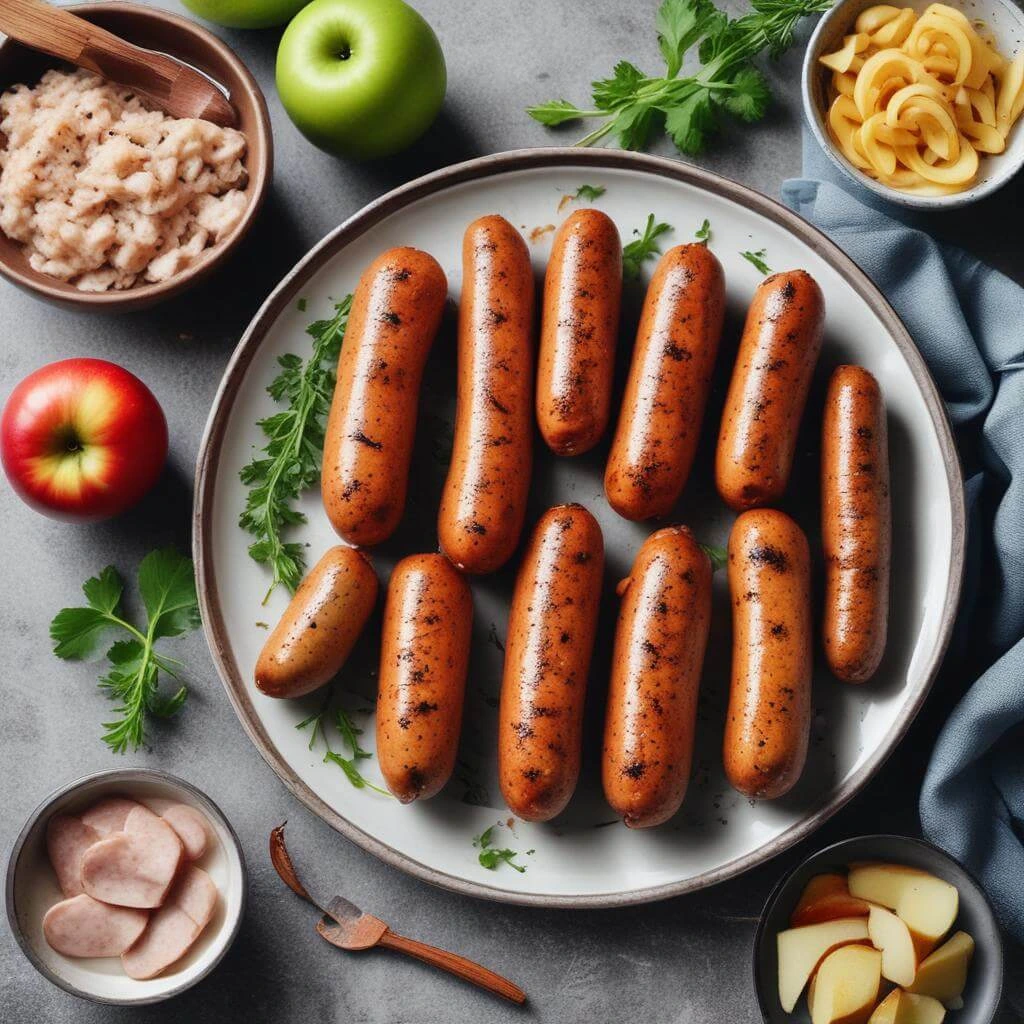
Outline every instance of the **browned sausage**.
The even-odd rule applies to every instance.
[[[384,615],[376,723],[378,760],[388,788],[403,803],[434,796],[448,781],[456,760],[462,716],[465,685],[470,648],[473,608],[468,582],[441,554],[425,554],[406,557],[395,566],[389,583]]]
[[[721,264],[704,244],[688,244],[671,249],[660,259],[645,298],[622,407],[605,474],[605,489],[610,505],[628,520],[642,520],[669,514],[684,489],[695,455],[723,322],[725,282]]]
[[[500,788],[508,806],[518,817],[533,821],[550,820],[566,806],[575,788],[580,766],[584,699],[597,622],[603,569],[604,548],[600,527],[592,515],[579,504],[555,506],[542,516],[533,533],[518,574],[510,612],[499,714],[498,764]]]
[[[278,623],[266,641],[255,667],[255,684],[267,696],[283,698],[301,697],[330,681],[344,664],[374,607],[378,591],[378,581],[368,558],[362,552],[340,545],[329,549],[302,581]]]
[[[532,455],[534,362],[533,327],[534,281],[528,248],[517,231],[503,218],[492,214],[470,224],[463,239],[463,283],[459,317],[457,406],[452,460],[441,501],[437,527],[441,549],[458,568],[473,574],[495,571],[508,560],[517,545],[522,528],[530,482]]]
[[[857,366],[840,366],[833,372],[827,394],[822,431],[822,534],[826,573],[823,633],[825,654],[832,671],[841,679],[853,683],[864,682],[874,674],[884,653],[887,631],[891,537],[891,519],[886,411],[878,383],[869,371]]]
[[[676,813],[685,796],[690,772],[699,686],[711,615],[712,566],[709,558],[684,525],[657,530],[640,548],[629,575],[617,588],[623,599],[617,624],[605,726],[602,777],[607,801],[629,827],[658,826]]]
[[[777,510],[753,510],[740,515],[734,523],[728,546],[728,573],[733,612],[733,648],[732,675],[723,752],[726,775],[737,790],[751,797],[775,799],[788,791],[801,775],[806,755],[810,722],[812,658],[809,551],[805,535],[793,520]]]
[[[768,504],[778,499],[785,492],[792,465],[798,430],[822,340],[825,306],[819,286],[806,271],[797,270],[768,277],[759,287],[750,306],[724,408],[716,456],[716,483],[723,500],[737,511]]]
[[[374,545],[386,539],[396,528],[404,509],[408,472],[415,433],[419,390],[425,363],[439,326],[446,298],[447,282],[440,265],[429,255],[413,248],[396,248],[384,252],[365,270],[357,286],[338,365],[337,382],[327,424],[323,454],[322,495],[328,518],[341,537],[353,545]]]
[[[536,405],[539,428],[548,446],[558,455],[578,455],[592,448],[600,439],[608,424],[614,369],[614,353],[618,334],[622,284],[622,250],[618,231],[609,217],[597,210],[587,209],[574,212],[561,226],[554,239],[545,279],[538,371]]]

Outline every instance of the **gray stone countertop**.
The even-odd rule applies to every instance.
[[[802,845],[740,878],[693,895],[633,909],[575,912],[515,908],[457,896],[409,878],[343,839],[294,801],[246,738],[219,683],[200,633],[178,642],[176,653],[188,664],[192,695],[180,719],[155,729],[153,749],[127,755],[122,763],[157,766],[197,783],[221,806],[239,832],[250,869],[249,907],[240,936],[218,969],[194,989],[169,1003],[136,1009],[106,1008],[70,997],[36,974],[5,927],[0,936],[0,1021],[11,1024],[252,1021],[273,1024],[473,1024],[510,1021],[735,1024],[759,1020],[751,983],[751,943],[756,920],[767,894],[785,868],[830,841],[871,830],[918,834],[916,798],[930,747],[958,683],[940,680],[923,714],[888,765],[848,807]],[[240,55],[264,87],[273,121],[277,160],[273,193],[242,255],[199,290],[150,312],[113,318],[63,311],[0,282],[0,364],[4,393],[32,369],[58,358],[93,355],[123,364],[151,385],[167,413],[172,441],[168,468],[155,491],[134,511],[104,525],[68,526],[39,517],[0,487],[4,576],[0,626],[8,661],[0,710],[0,845],[5,857],[25,818],[48,791],[82,774],[121,763],[98,740],[105,704],[92,666],[61,664],[51,655],[46,626],[57,608],[76,601],[82,581],[110,561],[130,574],[146,551],[168,542],[188,550],[193,470],[203,425],[227,359],[245,326],[273,285],[314,242],[368,201],[420,173],[484,153],[572,141],[576,135],[550,132],[525,117],[526,104],[560,96],[583,101],[589,80],[605,75],[621,57],[653,69],[659,60],[653,33],[654,0],[416,1],[442,40],[449,67],[449,93],[439,123],[409,154],[374,165],[352,166],[315,151],[294,129],[276,98],[272,74],[278,33],[215,29]],[[294,851],[319,851],[316,862],[304,856],[304,871],[318,891],[341,891],[403,932],[463,953],[519,981],[530,994],[529,1006],[517,1010],[416,963],[386,952],[342,954],[314,937],[312,913],[279,883],[265,855],[269,828],[286,818]],[[757,126],[729,126],[701,164],[776,197],[782,180],[800,170],[799,54],[796,50],[768,69],[778,102]],[[1007,216],[1020,218],[1019,192],[937,220],[933,229],[1024,280],[1019,233],[1007,230]],[[1010,945],[1002,1024],[1024,1020],[1024,952]]]

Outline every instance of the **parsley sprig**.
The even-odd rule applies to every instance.
[[[156,652],[155,642],[162,638],[177,636],[198,628],[200,620],[192,561],[170,548],[151,552],[141,562],[138,571],[138,588],[148,619],[142,630],[126,619],[122,606],[124,583],[115,568],[109,565],[82,585],[88,606],[63,608],[51,622],[50,631],[56,657],[67,660],[89,660],[97,656],[112,635],[123,634],[104,653],[110,668],[98,683],[118,705],[115,719],[104,724],[104,740],[115,753],[138,749],[144,743],[146,714],[169,718],[185,704],[188,691],[183,684],[170,697],[160,693],[160,671],[180,682],[176,660]]]
[[[279,583],[293,593],[305,572],[305,558],[302,544],[283,540],[283,529],[306,522],[305,516],[293,506],[302,492],[316,484],[320,477],[325,424],[335,386],[335,368],[351,309],[351,294],[335,306],[335,315],[329,320],[316,321],[306,329],[313,340],[312,352],[306,361],[292,353],[279,356],[280,372],[266,389],[275,401],[287,403],[287,407],[257,423],[268,439],[260,454],[240,470],[240,479],[249,489],[246,506],[239,519],[239,525],[257,538],[249,547],[249,554],[257,563],[270,565],[273,575],[264,603]]]
[[[518,852],[507,848],[497,848],[492,845],[494,839],[493,834],[496,826],[491,826],[480,835],[473,838],[473,846],[479,848],[478,861],[481,866],[489,870],[494,870],[503,862],[520,873],[524,873],[527,868],[523,865],[515,863],[514,858],[519,856]],[[532,850],[527,852],[533,854]]]
[[[351,752],[351,756],[346,757],[332,749],[325,722],[330,722],[330,710],[333,694],[329,692],[318,711],[295,726],[300,731],[312,725],[308,747],[312,752],[319,738],[323,743],[325,750],[323,762],[335,764],[340,767],[352,785],[358,789],[367,788],[388,797],[391,793],[367,780],[358,769],[357,764],[360,760],[372,758],[372,754],[361,747],[358,737],[363,734],[363,730],[355,725],[349,713],[342,708],[335,708],[333,725],[345,744]]]
[[[768,275],[772,272],[766,261],[767,253],[766,249],[762,248],[756,251],[743,251],[739,254],[764,275]]]
[[[623,274],[628,278],[638,278],[643,263],[660,255],[661,250],[656,241],[661,235],[674,230],[671,225],[657,221],[653,213],[648,216],[643,232],[634,228],[634,233],[638,237],[623,247]]]
[[[750,61],[765,49],[777,57],[791,44],[796,24],[805,16],[829,9],[834,0],[752,0],[752,11],[732,21],[709,0],[663,0],[656,17],[656,29],[667,72],[663,77],[649,77],[629,61],[619,61],[610,78],[592,82],[593,109],[580,108],[565,100],[555,100],[528,108],[527,113],[542,124],[553,126],[581,119],[600,118],[604,121],[576,144],[587,147],[612,134],[624,149],[642,150],[657,131],[666,131],[680,151],[691,156],[702,152],[725,112],[749,123],[762,119],[772,96],[764,76]],[[686,54],[697,45],[700,67],[693,75],[678,77]]]

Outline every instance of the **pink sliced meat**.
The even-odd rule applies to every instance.
[[[81,821],[95,830],[103,837],[123,830],[125,826],[125,821],[132,810],[140,806],[139,802],[123,796],[117,795],[101,799],[78,816]]]
[[[197,809],[185,804],[173,804],[161,813],[161,817],[174,829],[182,843],[188,860],[195,861],[201,858],[206,851],[209,841],[209,829],[205,818]]]
[[[201,932],[201,927],[176,905],[169,903],[153,913],[149,924],[136,943],[121,955],[123,968],[129,977],[140,980],[153,978],[182,957],[192,945]]]
[[[49,858],[56,874],[59,885],[65,897],[72,897],[84,893],[81,877],[81,864],[84,852],[102,838],[97,830],[71,815],[55,814],[47,823],[47,846]]]
[[[43,918],[42,927],[47,943],[57,952],[70,957],[109,957],[120,956],[144,934],[149,918],[148,911],[108,905],[85,894],[80,894],[53,905]]]
[[[201,929],[205,927],[212,916],[218,900],[218,889],[208,873],[192,865],[187,865],[182,870],[167,899],[167,905],[175,905],[190,917]]]
[[[82,884],[85,892],[97,899],[120,906],[152,908],[162,905],[183,858],[183,847],[174,830],[160,818],[145,807],[131,811],[126,822],[126,831],[113,834],[95,844],[86,851],[82,859]]]

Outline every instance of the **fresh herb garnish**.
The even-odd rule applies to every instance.
[[[593,186],[585,184],[578,188],[574,196],[575,200],[586,200],[592,203],[606,192],[606,188],[599,186]]]
[[[297,301],[296,305],[298,312],[305,312],[307,308],[307,299],[304,297],[300,297]]]
[[[672,225],[657,222],[653,213],[648,216],[647,221],[642,233],[638,229],[634,229],[634,234],[639,236],[623,248],[623,272],[626,277],[635,278],[639,276],[642,264],[649,259],[654,258],[660,254],[660,248],[656,243],[656,239],[663,234],[673,230]]]
[[[490,826],[480,835],[473,838],[473,845],[480,849],[478,860],[481,866],[489,870],[495,870],[502,862],[523,874],[526,870],[526,866],[514,863],[514,858],[518,856],[518,852],[507,848],[500,849],[492,846],[494,826]]]
[[[320,475],[325,424],[335,385],[334,370],[348,321],[352,298],[351,294],[336,305],[334,318],[315,322],[306,329],[313,340],[313,350],[305,363],[297,354],[284,354],[277,359],[281,370],[266,389],[276,402],[287,402],[287,408],[257,423],[269,440],[259,455],[239,471],[242,483],[250,488],[245,509],[239,517],[239,525],[257,538],[249,547],[249,554],[257,563],[270,565],[274,576],[263,603],[279,583],[294,593],[306,568],[303,544],[282,540],[283,529],[306,522],[304,515],[293,507],[302,492],[318,482]]]
[[[777,57],[791,44],[796,24],[805,16],[829,9],[834,0],[752,0],[752,11],[732,21],[709,0],[663,0],[656,17],[656,29],[666,69],[665,77],[649,77],[628,61],[619,61],[611,78],[592,82],[593,109],[582,109],[563,99],[527,108],[527,113],[542,124],[553,126],[581,119],[600,118],[604,121],[576,144],[586,147],[613,133],[624,149],[644,149],[656,132],[665,131],[681,152],[691,155],[700,153],[726,113],[750,123],[764,116],[771,96],[767,81],[750,61],[765,49]],[[697,44],[700,69],[690,76],[678,77],[686,54]]]
[[[709,219],[704,219],[701,225],[695,233],[695,238],[697,241],[706,243],[710,241],[711,233],[711,227]]]
[[[183,684],[169,697],[160,693],[158,673],[163,672],[180,682],[176,667],[181,663],[155,652],[156,640],[177,636],[198,628],[200,619],[192,561],[170,548],[150,552],[140,563],[137,576],[138,588],[148,619],[143,630],[125,619],[122,607],[123,581],[112,565],[82,584],[88,607],[63,608],[49,624],[56,656],[66,660],[88,660],[96,656],[112,634],[128,634],[108,648],[105,655],[110,667],[98,682],[112,700],[118,701],[115,720],[104,723],[104,740],[115,753],[138,749],[145,740],[145,716],[170,717],[183,707],[189,693]]]
[[[705,553],[711,562],[713,572],[716,572],[726,567],[728,563],[728,554],[727,549],[720,547],[711,545],[699,544],[699,546]]]
[[[371,758],[371,753],[363,749],[357,739],[364,731],[356,726],[348,712],[340,708],[336,709],[333,721],[335,728],[351,752],[351,757],[346,757],[332,749],[327,730],[327,724],[333,695],[330,691],[318,711],[296,725],[296,729],[302,730],[312,725],[308,747],[311,752],[318,740],[322,740],[325,750],[323,762],[335,764],[341,768],[351,784],[358,789],[367,788],[388,797],[392,796],[388,791],[370,782],[361,774],[356,766],[358,760]]]
[[[756,251],[744,251],[739,254],[749,262],[763,274],[767,275],[771,273],[771,269],[765,261],[766,253],[766,249],[763,248]]]

